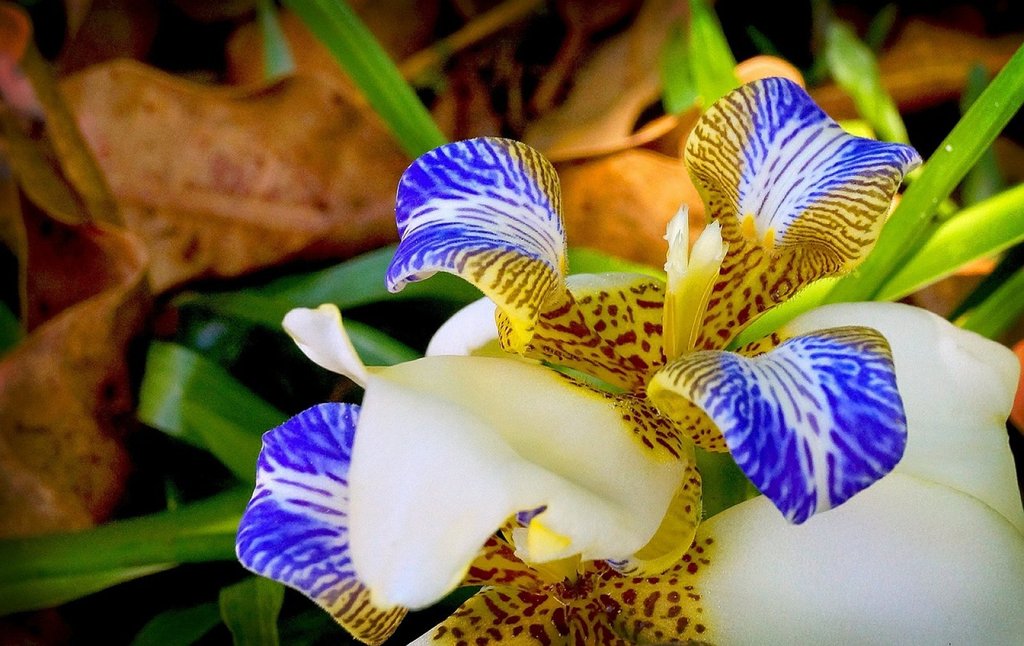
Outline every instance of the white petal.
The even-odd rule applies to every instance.
[[[924,480],[893,473],[841,507],[795,527],[784,522],[765,498],[755,498],[715,516],[699,528],[697,542],[713,537],[706,561],[692,581],[702,598],[708,640],[725,644],[1004,644],[1019,643],[1024,631],[1024,615],[1018,607],[1024,595],[1024,538],[1005,518],[971,496]]]
[[[551,370],[513,360],[478,357],[429,357],[372,373],[363,402],[350,473],[351,503],[351,550],[357,575],[373,592],[375,603],[419,608],[437,601],[457,584],[484,541],[513,513],[545,507],[530,523],[546,553],[529,555],[538,560],[563,558],[577,553],[588,559],[625,558],[643,546],[656,531],[681,477],[686,463],[649,450],[633,437],[633,429],[613,400],[574,384]]]
[[[934,314],[918,308],[893,303],[849,303],[821,307],[797,318],[784,328],[787,335],[843,325],[862,325],[879,330],[891,344],[899,390],[904,402],[908,427],[908,441],[904,457],[894,470],[946,485],[976,496],[1001,513],[1024,533],[1024,515],[1005,426],[1016,388],[1019,365],[1010,350],[975,334],[959,329]]]
[[[496,305],[489,297],[482,297],[459,310],[439,328],[429,342],[426,352],[427,356],[453,355],[458,356],[510,356],[501,349],[498,339],[498,332],[495,320]]]
[[[283,326],[285,330],[309,359],[326,369],[345,376],[364,387],[368,378],[368,371],[356,351],[343,327],[340,312],[334,304],[324,304],[315,309],[297,308],[288,312],[283,321]]]

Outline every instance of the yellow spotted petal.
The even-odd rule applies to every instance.
[[[487,137],[446,144],[421,156],[403,174],[397,191],[396,218],[400,242],[386,275],[387,288],[396,293],[408,283],[424,279],[441,270],[455,274],[476,286],[503,310],[513,325],[512,345],[519,349],[531,338],[534,323],[542,308],[554,306],[564,300],[565,248],[558,178],[551,164],[532,148],[512,140]]]
[[[715,103],[699,120],[686,146],[686,163],[713,219],[720,223],[728,251],[713,291],[698,348],[710,349],[724,346],[752,319],[815,279],[845,273],[857,265],[872,248],[903,176],[920,163],[920,156],[910,147],[851,136],[819,109],[800,86],[783,78],[767,78],[742,86]]]
[[[511,645],[534,646],[538,644],[561,646],[570,644],[567,609],[556,597],[545,594],[485,587],[461,606],[443,622],[414,642],[418,646],[433,644],[448,645],[498,646]]]
[[[543,311],[536,325],[534,336],[524,350],[524,355],[575,369],[613,385],[634,392],[641,392],[649,375],[665,362],[662,351],[664,286],[658,279],[636,274],[580,274],[570,276],[567,282],[570,296],[561,306]],[[501,342],[507,347],[512,346],[513,325],[506,316],[499,315],[498,324]]]

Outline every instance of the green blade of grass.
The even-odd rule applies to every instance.
[[[858,112],[871,126],[881,139],[903,143],[909,142],[904,123],[894,102],[882,84],[881,75],[874,55],[870,48],[858,39],[848,24],[834,20],[829,23],[825,33],[824,56],[833,79],[853,100]]]
[[[203,448],[208,448],[202,433],[196,429],[195,408],[205,409],[209,414],[247,433],[257,441],[261,433],[283,422],[287,416],[257,396],[236,380],[221,367],[189,349],[173,343],[152,342],[148,351],[146,369],[141,385],[137,415],[141,421],[168,434]]]
[[[284,586],[272,580],[252,575],[235,584],[221,589],[219,596],[220,616],[231,632],[234,645],[239,646],[274,646],[279,643],[277,620],[284,598]]]
[[[51,606],[90,594],[106,587],[182,563],[234,559],[235,532],[242,512],[251,494],[249,486],[226,491],[211,498],[147,516],[109,523],[93,529],[72,533],[0,540],[0,611],[0,615]]]
[[[663,88],[663,103],[666,114],[677,114],[692,107],[700,96],[691,69],[687,34],[679,21],[674,21],[660,58],[660,71]]]
[[[277,17],[277,11],[272,0],[258,0],[257,5],[258,20],[262,36],[264,71],[265,77],[270,79],[289,74],[295,72],[295,66],[288,42],[282,30]]]
[[[932,216],[1024,102],[1024,46],[1021,46],[930,158],[918,178],[907,190],[883,230],[876,246],[864,262],[854,273],[840,281],[826,299],[830,302],[871,300],[936,226]]]
[[[391,130],[406,153],[414,158],[447,141],[419,99],[404,79],[394,63],[345,0],[284,0],[284,4],[293,11],[328,49],[360,89],[370,104]]]
[[[960,189],[961,201],[966,206],[972,205],[996,194],[1006,187],[993,148],[990,147],[984,151],[976,164],[967,174]],[[965,114],[983,91],[988,82],[988,75],[984,66],[980,64],[975,64],[968,73],[967,82],[961,100],[961,114]]]
[[[705,108],[739,85],[734,72],[736,66],[736,62],[714,11],[705,4],[704,0],[689,0],[690,16],[689,59],[693,80]]]
[[[950,219],[942,223],[906,264],[882,286],[877,295],[877,300],[895,300],[952,273],[962,266],[974,260],[996,254],[1024,240],[1024,185],[1019,185],[961,211]]]
[[[20,322],[17,316],[9,309],[5,303],[0,302],[0,356],[2,356],[16,345],[22,338],[24,333]]]
[[[130,646],[191,646],[221,622],[218,604],[210,602],[187,608],[178,608],[161,612],[151,619],[136,635]]]
[[[1024,313],[1024,268],[1018,270],[1007,279],[980,304],[965,315],[960,324],[963,328],[993,339],[997,338],[1009,329]]]

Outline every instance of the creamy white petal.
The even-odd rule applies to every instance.
[[[1024,633],[1024,616],[1019,607],[1024,594],[1024,537],[1001,515],[967,494],[910,476],[893,473],[841,507],[798,526],[788,525],[762,496],[715,515],[698,529],[696,544],[705,545],[701,565],[687,581],[700,597],[701,616],[709,642],[727,644],[1017,644]]]
[[[430,340],[426,352],[426,356],[454,355],[459,356],[512,356],[502,350],[498,340],[498,332],[495,320],[496,305],[489,297],[482,297],[459,310],[438,329]]]
[[[843,325],[859,325],[877,329],[887,338],[892,350],[898,386],[907,416],[908,440],[904,457],[894,470],[956,488],[979,498],[1002,514],[1024,533],[1024,514],[1005,427],[1017,382],[1019,366],[1011,351],[976,334],[959,329],[936,315],[922,309],[893,303],[848,303],[821,307],[799,317],[785,327],[785,334],[796,334]]]
[[[289,311],[283,321],[283,327],[306,356],[311,360],[326,369],[345,376],[364,387],[368,378],[368,371],[353,346],[342,324],[340,312],[334,304],[324,304],[315,309],[299,308]]]
[[[687,464],[643,445],[635,431],[635,423],[612,398],[582,387],[549,369],[516,361],[483,357],[429,357],[372,373],[367,384],[350,471],[351,510],[350,539],[353,562],[359,579],[373,591],[375,603],[420,608],[437,601],[456,585],[487,538],[514,513],[544,508],[531,519],[532,546],[544,552],[526,555],[537,562],[580,554],[587,559],[625,559],[646,544],[658,527]]]

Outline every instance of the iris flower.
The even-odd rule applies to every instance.
[[[690,249],[685,210],[670,225],[667,280],[632,274],[567,275],[557,176],[543,156],[519,142],[488,137],[449,144],[418,158],[402,176],[396,209],[400,243],[386,277],[390,290],[445,270],[472,282],[487,296],[444,327],[425,358],[389,367],[366,367],[354,351],[335,306],[294,310],[284,326],[311,360],[365,388],[362,405],[328,403],[311,408],[265,434],[254,493],[238,532],[238,555],[245,567],[303,591],[363,642],[378,643],[390,635],[407,610],[429,606],[460,585],[485,586],[423,640],[450,643],[661,643],[694,640],[722,643],[847,638],[892,641],[910,636],[948,641],[980,627],[999,638],[1022,628],[1011,605],[1024,589],[1024,518],[1001,425],[1008,411],[1017,366],[1008,351],[909,307],[883,304],[836,305],[809,312],[764,340],[725,350],[747,323],[813,281],[849,272],[869,252],[904,174],[920,161],[912,148],[848,136],[789,80],[766,79],[736,89],[703,114],[687,144],[686,161],[712,220]],[[763,495],[702,522],[694,447],[728,452]],[[967,389],[953,382],[958,370],[974,379]]]

